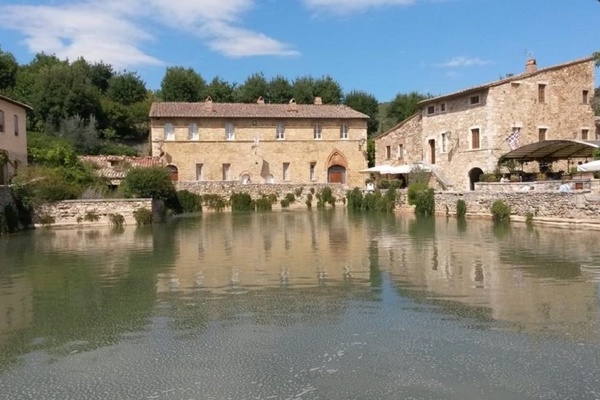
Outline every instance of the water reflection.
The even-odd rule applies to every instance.
[[[599,347],[599,297],[600,255],[595,232],[529,228],[517,224],[500,226],[484,221],[445,219],[418,219],[410,215],[349,214],[344,210],[250,214],[207,214],[151,227],[40,230],[0,239],[0,373],[7,374],[69,360],[77,354],[89,354],[125,368],[104,351],[117,348],[139,362],[172,345],[178,352],[170,357],[169,369],[189,361],[186,357],[221,357],[231,349],[244,361],[270,366],[269,353],[286,354],[276,362],[285,370],[302,367],[311,372],[309,354],[316,357],[325,346],[357,350],[354,361],[334,367],[335,356],[314,371],[325,375],[345,371],[349,374],[337,390],[357,397],[350,372],[367,368],[395,372],[411,359],[411,368],[425,367],[425,355],[442,335],[460,353],[478,352],[477,346],[464,348],[461,337],[473,337],[481,344],[499,332],[518,333],[566,351],[569,343]],[[443,397],[438,390],[409,392],[416,398]],[[388,358],[387,351],[393,348],[405,355],[404,360]],[[383,387],[399,380],[386,372],[380,383]],[[370,347],[366,338],[373,334],[384,347]],[[444,359],[445,345],[440,345],[434,358]],[[13,377],[14,390],[28,384]],[[381,394],[363,398],[396,398]],[[132,397],[121,391],[114,398]],[[284,341],[291,336],[298,347]],[[295,380],[282,372],[282,379]],[[227,393],[216,391],[215,399]],[[412,377],[420,382],[424,374]],[[507,343],[521,340],[513,336]],[[420,343],[413,351],[410,343]],[[503,348],[501,358],[510,350]],[[218,364],[222,371],[233,372]]]

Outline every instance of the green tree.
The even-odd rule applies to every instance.
[[[207,88],[207,95],[211,97],[214,102],[225,103],[231,103],[235,101],[235,95],[234,97],[235,88],[236,84],[231,84],[223,80],[218,77],[214,77],[210,83]]]
[[[130,105],[137,102],[143,101],[147,95],[147,91],[145,84],[137,74],[132,72],[126,72],[121,74],[114,76],[109,80],[109,84],[107,94],[110,99],[124,105]]]
[[[387,117],[393,120],[394,124],[398,123],[408,118],[417,112],[419,109],[418,103],[423,100],[432,97],[431,95],[426,95],[416,92],[411,92],[407,94],[397,94],[393,101],[389,104],[387,111]]]
[[[236,93],[236,101],[243,103],[255,103],[259,97],[266,98],[268,91],[268,84],[262,72],[260,73],[256,73],[247,78],[245,82],[237,88]]]
[[[186,69],[182,67],[168,67],[161,83],[161,96],[164,101],[181,102],[196,102],[204,100],[206,96],[206,83],[202,76],[190,68]]]
[[[310,76],[303,76],[295,79],[292,85],[293,89],[293,96],[297,104],[311,104],[314,102],[315,92],[315,80]]]
[[[72,116],[61,121],[58,133],[58,136],[67,139],[78,154],[83,155],[91,155],[98,154],[102,145],[97,128],[95,117],[93,116],[87,121],[78,116]]]
[[[277,75],[270,80],[268,86],[268,102],[276,104],[283,104],[288,103],[292,99],[293,95],[292,85],[290,83],[286,78],[281,75]]]
[[[164,200],[170,200],[177,196],[174,185],[171,179],[168,169],[157,166],[156,167],[140,168],[134,168],[129,171],[122,184],[125,194],[137,198],[148,198]]]
[[[0,91],[6,90],[15,86],[17,73],[19,66],[17,62],[12,53],[8,52],[3,52],[0,47]]]
[[[334,80],[331,76],[328,75],[314,81],[314,95],[321,97],[323,104],[340,104],[342,100],[343,94],[342,88],[338,82]],[[314,102],[314,97],[311,101]]]
[[[378,116],[379,112],[379,104],[376,98],[372,95],[363,91],[353,91],[345,95],[344,104],[353,109],[369,116],[369,119],[367,123],[367,133],[369,137],[372,137],[377,131],[379,124]]]

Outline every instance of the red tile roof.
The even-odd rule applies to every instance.
[[[302,119],[329,119],[333,118],[348,119],[368,119],[368,116],[344,105],[309,105],[292,103],[288,104],[232,103],[214,103],[210,101],[193,103],[177,102],[156,102],[152,104],[149,116],[152,118],[169,117],[212,118],[262,118],[285,119],[295,118]]]
[[[8,102],[23,108],[26,110],[31,111],[34,109],[32,107],[24,103],[23,103],[2,95],[0,93],[0,99]]]
[[[98,168],[97,172],[99,176],[110,179],[124,179],[127,173],[131,168],[142,167],[162,166],[161,158],[148,156],[142,157],[104,155],[98,156],[90,156],[88,155],[79,157],[81,161],[93,164]]]

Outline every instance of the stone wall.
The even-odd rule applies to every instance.
[[[227,199],[234,193],[247,193],[254,199],[258,199],[265,195],[275,194],[279,200],[283,199],[288,193],[294,193],[297,203],[304,204],[311,189],[314,188],[313,205],[316,205],[316,194],[326,187],[330,187],[333,195],[338,201],[346,197],[346,193],[349,189],[345,186],[340,184],[313,184],[309,185],[293,184],[245,184],[230,181],[214,182],[207,181],[203,182],[193,181],[180,181],[176,183],[176,190],[187,190],[193,193],[201,195],[208,194],[214,194],[222,196]],[[300,197],[296,196],[296,191],[301,191]]]
[[[153,210],[152,199],[93,199],[91,200],[69,200],[46,204],[35,209],[34,214],[34,222],[37,226],[41,221],[48,217],[52,217],[54,221],[53,225],[105,225],[110,224],[109,214],[119,214],[123,215],[126,224],[136,224],[134,216],[134,211],[143,208]],[[84,216],[94,214],[99,217],[98,221],[86,221]]]

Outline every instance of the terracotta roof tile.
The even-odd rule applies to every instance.
[[[193,103],[177,102],[156,102],[152,104],[149,116],[152,118],[165,117],[222,118],[265,118],[284,119],[295,118],[304,119],[308,118],[315,119],[335,118],[346,119],[368,119],[368,116],[344,105],[308,105],[292,103],[288,104],[230,103],[214,103],[210,101]]]

